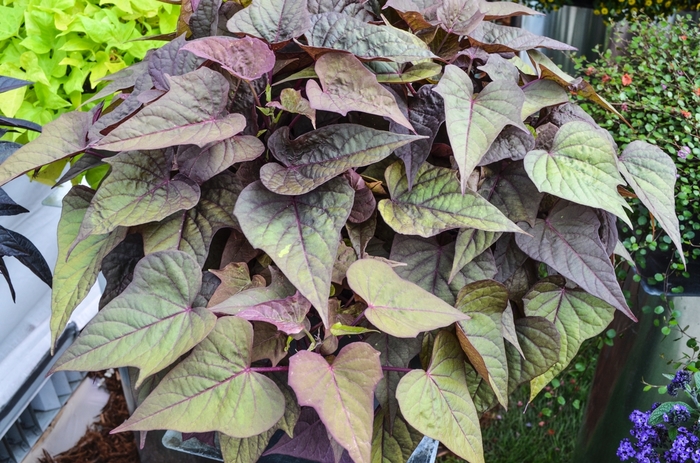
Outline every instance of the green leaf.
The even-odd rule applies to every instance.
[[[201,148],[193,144],[177,151],[177,163],[180,173],[200,184],[231,167],[235,163],[247,162],[258,158],[265,151],[265,147],[261,141],[255,137],[247,135],[233,137]]]
[[[523,86],[522,89],[525,95],[525,101],[523,105],[521,116],[523,120],[541,110],[543,108],[558,105],[569,102],[567,91],[554,81],[542,79],[537,79]]]
[[[376,211],[375,209],[369,219],[364,222],[358,224],[348,221],[345,226],[346,229],[353,248],[358,258],[365,258],[367,255],[366,250],[369,243],[374,237],[377,224]]]
[[[400,110],[394,97],[391,92],[378,83],[377,77],[362,64],[355,56],[345,53],[327,53],[318,58],[315,65],[315,70],[321,83],[321,87],[313,80],[307,81],[306,91],[311,107],[317,110],[324,110],[338,113],[344,116],[350,111],[359,111],[389,118],[399,124],[413,131],[413,127]]]
[[[177,251],[165,251],[145,257],[137,264],[132,281],[123,292],[103,308],[83,330],[79,337],[58,360],[53,370],[99,371],[104,369],[125,366],[139,367],[140,372],[136,387],[147,377],[165,368],[202,341],[213,328],[216,322],[216,316],[204,308],[192,306],[201,286],[201,269],[194,259],[185,253]]]
[[[611,142],[595,127],[584,122],[568,122],[560,127],[556,134],[550,151],[536,150],[528,152],[524,160],[525,169],[539,190],[580,204],[606,210],[621,218],[632,227],[630,220],[624,210],[628,206],[617,190],[617,186],[625,183],[618,171],[615,151]]]
[[[359,326],[351,326],[345,325],[339,322],[337,322],[330,326],[330,332],[335,336],[342,336],[346,335],[351,336],[363,334],[368,333],[378,333],[378,331],[366,328]]]
[[[266,252],[305,298],[310,301],[319,313],[324,325],[328,327],[328,297],[330,293],[332,269],[336,258],[341,229],[349,216],[353,203],[354,191],[345,180],[337,178],[328,182],[309,193],[299,196],[281,196],[269,191],[259,181],[247,186],[241,193],[234,209],[234,215],[238,218],[243,232],[251,245]]]
[[[352,290],[365,300],[368,306],[364,313],[367,319],[380,330],[395,337],[414,338],[421,332],[447,326],[459,320],[467,319],[467,316],[458,311],[438,297],[426,291],[419,286],[403,279],[386,263],[373,259],[361,259],[351,265],[347,273],[348,283]]]
[[[208,143],[225,140],[241,132],[245,127],[245,118],[239,114],[231,114],[218,118],[226,106],[229,84],[224,76],[205,67],[181,76],[166,77],[170,90],[163,96],[143,109],[120,125],[92,146],[97,148],[112,151],[121,151],[133,149],[149,150],[184,144],[203,146]]]
[[[297,352],[289,361],[289,384],[294,389],[300,405],[313,407],[334,439],[347,450],[353,460],[358,463],[370,463],[374,391],[382,375],[378,352],[366,343],[356,342],[344,347],[330,365],[321,355],[306,351]]]
[[[397,162],[388,167],[385,173],[385,177],[391,198],[380,201],[378,207],[380,212],[386,223],[398,233],[418,235],[425,237],[430,237],[451,229],[460,228],[473,228],[488,231],[498,231],[521,232],[521,230],[492,205],[478,194],[467,189],[462,195],[456,172],[450,169],[424,164],[418,170],[413,189],[409,190],[407,177],[401,162]]]
[[[509,295],[505,286],[493,280],[483,280],[466,285],[459,293],[456,308],[469,315],[471,319],[458,322],[457,336],[462,347],[470,362],[481,376],[488,381],[499,402],[507,409],[508,403],[508,370],[507,357],[504,340],[502,334],[502,324],[503,314],[508,304]]]
[[[545,48],[553,50],[574,51],[576,48],[561,42],[545,37],[536,35],[524,29],[517,27],[513,27],[505,26],[489,22],[481,22],[469,35],[469,41],[472,45],[483,49],[489,53],[500,53],[526,51],[537,48]]]
[[[33,141],[17,150],[0,164],[0,186],[24,173],[55,161],[75,155],[83,151],[87,145],[87,131],[93,119],[91,113],[77,111],[64,114],[54,121],[45,125],[41,134]]]
[[[285,398],[275,382],[250,368],[250,358],[253,339],[253,329],[249,322],[236,317],[223,317],[217,321],[209,336],[196,346],[190,355],[172,370],[125,423],[116,428],[114,432],[160,429],[170,429],[182,432],[196,432],[219,431],[232,437],[243,438],[254,436],[268,430],[278,422],[285,412]]]
[[[171,249],[184,251],[196,258],[200,265],[204,265],[212,239],[218,230],[225,228],[239,227],[232,212],[241,189],[240,182],[231,172],[223,172],[201,185],[201,199],[190,209],[177,212],[157,222],[147,223],[139,228],[144,240],[144,253],[149,254],[159,251]]]
[[[221,315],[235,315],[240,311],[248,307],[267,302],[284,299],[295,294],[296,288],[277,270],[273,267],[269,267],[272,276],[270,285],[265,287],[257,287],[243,290],[229,297],[222,302],[209,306],[210,310]]]
[[[334,12],[313,15],[311,19],[311,27],[305,35],[309,47],[349,52],[363,60],[386,59],[400,63],[421,60],[434,57],[427,46],[422,40],[407,32],[394,28],[369,24],[355,18]]]
[[[652,411],[647,421],[648,425],[653,426],[665,423],[664,415],[670,412],[675,406],[679,406],[685,409],[686,411],[691,412],[691,410],[687,404],[683,402],[664,402]]]
[[[510,61],[496,54],[492,54],[488,56],[486,64],[479,66],[478,69],[485,72],[492,81],[501,80],[509,80],[518,84],[520,80],[520,73],[517,67]]]
[[[410,457],[414,449],[419,445],[422,435],[416,431],[399,415],[395,419],[390,421],[383,407],[377,411],[374,421],[372,440],[371,463],[405,463]]]
[[[560,345],[560,335],[555,326],[545,318],[539,317],[526,317],[515,320],[515,327],[519,344],[524,354],[524,358],[510,343],[506,344],[508,363],[509,392],[513,392],[517,386],[545,373],[559,359]]]
[[[430,365],[427,371],[415,370],[409,373],[400,381],[396,393],[402,414],[410,425],[427,436],[439,440],[449,449],[460,457],[474,463],[483,463],[484,459],[479,418],[467,387],[464,365],[464,355],[455,336],[447,331],[440,331],[435,340]]]
[[[310,17],[305,0],[253,0],[251,5],[235,14],[227,21],[227,27],[230,32],[237,33],[243,33],[264,39],[269,43],[278,43],[285,42],[303,35],[310,27]]]
[[[623,151],[619,159],[620,163],[620,171],[637,195],[639,199],[650,211],[672,240],[677,249],[682,261],[685,266],[685,257],[683,252],[678,219],[675,209],[674,188],[676,180],[676,167],[672,159],[658,147],[643,141],[633,141]]]
[[[449,276],[455,253],[455,242],[440,244],[435,237],[427,239],[413,236],[396,235],[393,240],[390,257],[391,260],[408,264],[396,268],[396,273],[402,278],[416,284],[425,290],[451,305],[455,303],[457,295],[466,284],[483,279],[493,278],[497,271],[491,252],[484,253],[471,263],[458,271],[453,279],[449,281]]]
[[[187,42],[182,49],[190,52],[197,56],[220,64],[222,68],[239,78],[250,81],[261,77],[273,69],[275,62],[275,55],[265,43],[260,40],[249,37],[238,39],[222,36],[211,36]]]
[[[409,363],[421,350],[421,338],[398,338],[385,333],[373,333],[365,338],[366,342],[380,352],[380,360],[382,367],[389,367],[408,368]],[[398,404],[395,394],[396,388],[404,373],[396,371],[384,371],[382,380],[378,383],[375,395],[383,410],[389,414],[386,418],[389,431],[393,430],[398,410]]]
[[[296,114],[302,114],[309,118],[315,130],[316,127],[316,110],[311,107],[308,100],[302,97],[300,90],[295,90],[290,88],[286,88],[281,91],[280,98],[280,102],[273,101],[266,104],[267,107],[272,107]]]
[[[544,280],[537,283],[523,299],[525,316],[541,316],[554,323],[561,336],[561,348],[558,360],[547,372],[533,379],[531,383],[530,402],[554,378],[567,367],[578,351],[583,341],[597,335],[605,329],[613,319],[614,308],[598,298],[580,290],[573,290],[564,286],[565,281],[550,280]]]
[[[266,283],[263,277],[259,275],[255,275],[251,281],[248,265],[242,262],[233,262],[228,264],[223,268],[218,270],[210,269],[209,272],[215,276],[220,282],[208,300],[207,307],[212,307],[226,300],[240,292],[252,288],[265,287]]]
[[[128,151],[103,160],[111,165],[111,172],[103,181],[88,207],[77,240],[81,240],[92,234],[105,234],[120,226],[132,226],[160,220],[180,210],[193,208],[198,202],[200,197],[200,187],[191,180],[179,173],[171,178],[172,156],[160,151]]]
[[[418,63],[405,70],[388,73],[380,73],[376,74],[377,81],[381,83],[390,84],[410,83],[425,80],[436,76],[442,72],[442,68],[439,64],[432,62],[421,62],[423,63]]]
[[[563,276],[573,281],[589,293],[601,299],[624,313],[632,319],[636,320],[628,306],[617,280],[614,268],[598,236],[599,221],[594,210],[560,200],[550,212],[546,219],[537,219],[534,228],[522,223],[524,229],[530,235],[516,235],[515,239],[519,248],[533,259],[547,264]]]
[[[120,228],[109,234],[91,236],[79,243],[68,256],[68,250],[77,236],[86,211],[95,192],[83,186],[74,186],[63,199],[63,205],[58,226],[58,255],[53,277],[50,326],[53,346],[66,325],[72,313],[81,301],[85,298],[96,281],[103,258],[126,236],[126,228]]]
[[[467,265],[493,245],[501,235],[501,233],[491,232],[469,228],[459,230],[455,244],[454,258],[447,282],[451,283],[460,272]]]
[[[486,14],[485,21],[491,21],[497,19],[509,18],[518,16],[529,15],[543,16],[543,13],[536,11],[521,4],[505,1],[496,1],[492,2],[488,1],[489,2],[482,2],[480,6],[481,11]]]
[[[307,193],[352,167],[360,167],[376,163],[389,156],[393,150],[420,138],[416,136],[395,134],[354,124],[334,124],[304,134],[293,140],[289,140],[289,127],[282,127],[273,133],[268,142],[268,146],[277,160],[284,164],[267,163],[260,170],[261,182],[272,192],[285,195],[295,195]]]
[[[498,80],[490,83],[475,97],[471,79],[463,70],[453,65],[447,65],[443,75],[435,90],[445,99],[446,127],[461,177],[461,190],[463,194],[467,188],[467,179],[486,153],[501,131],[508,125],[512,125],[527,130],[522,124],[520,116],[525,95],[515,82],[508,80]]]

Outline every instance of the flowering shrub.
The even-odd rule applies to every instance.
[[[700,3],[696,0],[598,0],[584,1],[562,0],[531,0],[523,2],[540,11],[557,11],[561,6],[573,5],[590,7],[594,8],[594,14],[604,17],[607,23],[612,23],[626,19],[635,21],[642,17],[653,18],[665,18],[678,11],[691,11],[700,9]]]
[[[678,180],[676,184],[676,206],[679,213],[680,228],[686,256],[693,258],[700,256],[699,238],[700,220],[700,29],[689,18],[679,18],[672,24],[644,19],[629,25],[632,39],[628,41],[623,55],[614,57],[607,51],[591,62],[584,57],[576,58],[577,69],[594,87],[596,91],[618,108],[630,125],[626,125],[621,119],[587,102],[582,102],[582,107],[611,132],[616,142],[623,147],[638,138],[658,146],[673,158],[678,170]],[[637,197],[629,200],[633,207],[634,230],[623,225],[624,245],[643,267],[647,250],[672,251],[671,239],[656,225],[656,221]],[[672,268],[682,270],[682,265],[677,260]]]
[[[679,234],[672,196],[676,170],[672,160],[657,147],[637,140],[620,153],[607,132],[568,99],[567,89],[577,89],[606,105],[586,84],[564,73],[535,47],[571,49],[565,44],[491,21],[534,11],[509,2],[420,2],[392,0],[380,11],[376,2],[348,0],[254,0],[246,9],[233,1],[201,0],[181,17],[191,29],[136,64],[112,76],[108,91],[121,93],[111,105],[63,114],[37,138],[0,164],[0,185],[39,166],[83,155],[61,181],[97,168],[110,171],[94,189],[75,184],[64,198],[52,297],[51,333],[55,341],[102,269],[107,282],[100,311],[56,363],[53,370],[93,370],[126,366],[136,368],[139,408],[117,431],[167,429],[188,433],[219,432],[225,462],[256,461],[278,429],[288,434],[269,451],[314,460],[346,454],[356,462],[405,461],[423,435],[431,436],[471,463],[484,462],[479,415],[499,403],[505,406],[518,384],[530,383],[532,399],[568,366],[583,342],[604,330],[617,310],[635,319],[615,276],[614,253],[621,253],[615,217],[630,222],[618,186],[628,183],[678,243]],[[525,66],[515,52],[527,52],[535,67]]]
[[[633,428],[630,432],[632,439],[626,438],[621,441],[617,454],[621,461],[633,460],[640,463],[671,462],[683,463],[687,462],[700,463],[700,435],[698,394],[700,390],[700,373],[693,374],[686,370],[678,370],[674,377],[669,376],[671,382],[667,387],[667,393],[675,398],[681,390],[691,399],[694,406],[681,402],[655,403],[647,413],[636,410],[630,415],[630,420],[633,424]]]

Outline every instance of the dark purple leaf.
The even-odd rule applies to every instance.
[[[80,157],[56,183],[58,185],[72,180],[92,168],[101,166],[107,164],[102,161],[103,158],[86,153]]]
[[[477,165],[483,166],[505,159],[522,160],[528,152],[535,147],[535,140],[532,134],[528,131],[524,131],[514,126],[507,126],[499,135],[481,160]]]
[[[52,277],[51,270],[40,252],[27,238],[20,234],[0,226],[0,257],[7,256],[14,257],[18,260],[51,288],[52,283]]]
[[[7,92],[24,86],[31,85],[33,82],[17,79],[5,76],[0,76],[0,93]]]
[[[7,283],[8,284],[11,295],[13,302],[16,302],[16,294],[10,278],[9,272],[3,259],[4,258],[0,256],[0,274],[2,274]]]
[[[354,223],[359,224],[368,220],[376,210],[376,200],[372,192],[367,186],[363,178],[352,169],[351,169],[346,172],[346,176],[348,179],[350,184],[355,190],[355,196],[353,206],[348,221]]]
[[[138,76],[133,89],[118,106],[111,111],[101,116],[90,128],[88,134],[88,138],[92,141],[99,139],[113,129],[123,121],[127,119],[142,107],[142,103],[139,99],[139,95],[151,89],[153,85],[152,77],[147,73],[143,73]]]
[[[27,209],[19,205],[7,195],[4,190],[0,187],[0,216],[5,216],[16,215],[24,213],[29,212]]]
[[[246,37],[239,39],[228,37],[214,36],[188,42],[183,49],[203,59],[213,61],[238,78],[250,81],[259,79],[273,69],[275,62],[275,56],[266,43],[256,38]]]
[[[102,273],[106,281],[106,285],[99,303],[99,309],[101,309],[122,292],[131,282],[136,264],[144,257],[142,236],[138,234],[130,234],[106,256],[102,261]]]
[[[352,245],[358,258],[364,258],[366,255],[366,250],[369,243],[373,238],[377,227],[377,215],[375,211],[366,222],[355,224],[351,222],[347,222],[345,226]]]
[[[164,75],[175,76],[182,75],[195,70],[206,60],[181,50],[186,43],[185,34],[183,34],[153,52],[148,61],[148,71],[156,88],[162,90],[169,90],[170,87]]]
[[[17,128],[22,128],[38,132],[41,132],[42,130],[41,126],[33,122],[25,120],[7,117],[0,115],[0,126],[7,126]]]
[[[598,209],[596,213],[600,221],[599,236],[606,252],[608,256],[612,255],[618,242],[617,217],[608,212]]]
[[[507,167],[484,181],[479,189],[479,193],[511,220],[515,222],[523,221],[533,224],[536,218],[540,202],[543,196],[529,177],[523,167],[523,163],[519,161],[510,163]]]
[[[188,24],[194,38],[206,37],[216,35],[218,23],[219,11],[223,0],[200,0],[192,15],[191,16]]]
[[[553,142],[559,127],[551,123],[545,123],[545,124],[538,126],[536,130],[537,136],[535,145],[534,149],[550,151],[552,147]]]

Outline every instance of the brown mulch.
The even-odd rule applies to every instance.
[[[89,426],[85,434],[73,448],[51,457],[44,449],[44,456],[38,460],[42,463],[140,463],[136,442],[132,432],[125,432],[112,435],[108,433],[124,422],[130,416],[127,407],[118,371],[114,370],[110,376],[106,376],[104,372],[91,373],[87,375],[94,380],[104,379],[104,386],[110,395],[108,400],[100,415],[99,421]]]

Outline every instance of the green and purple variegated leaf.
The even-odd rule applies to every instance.
[[[250,360],[253,338],[253,329],[249,322],[236,317],[223,317],[217,321],[208,337],[196,346],[190,355],[170,372],[127,421],[114,431],[165,429],[170,429],[182,432],[194,432],[219,431],[231,437],[244,438],[251,437],[266,431],[275,425],[282,417],[285,411],[285,397],[273,380],[250,369]]]
[[[556,363],[559,357],[561,347],[561,336],[553,323],[542,317],[533,316],[519,319],[515,321],[515,329],[518,341],[524,356],[511,343],[506,343],[506,348],[508,359],[508,369],[509,390],[512,394],[519,385],[529,381],[543,374]]]
[[[413,189],[409,190],[407,175],[401,162],[390,165],[386,170],[385,177],[391,198],[380,201],[378,208],[386,223],[398,233],[419,235],[425,237],[430,237],[447,230],[458,228],[474,228],[486,231],[494,231],[523,232],[515,224],[508,219],[494,206],[472,190],[460,191],[460,184],[456,172],[450,169],[424,164],[418,170]]]
[[[682,261],[685,262],[680,233],[678,217],[675,210],[674,188],[676,180],[676,167],[672,159],[658,147],[643,141],[633,141],[623,151],[619,159],[620,163],[620,171],[631,186],[639,199],[650,211],[669,236],[677,249]]]
[[[298,293],[284,299],[265,302],[244,308],[235,314],[238,317],[251,321],[259,321],[268,323],[276,326],[279,330],[289,334],[296,334],[302,332],[305,328],[306,315],[311,307],[311,303]]]
[[[500,238],[501,233],[485,231],[469,228],[459,230],[455,244],[454,257],[448,279],[448,283],[452,282],[458,274],[462,273],[463,268],[480,256],[496,242]],[[497,271],[494,259],[492,267]],[[471,273],[467,270],[467,274]]]
[[[397,388],[396,394],[402,414],[410,425],[427,436],[439,440],[448,448],[460,457],[474,463],[484,463],[483,449],[478,415],[468,390],[464,368],[465,360],[464,355],[455,336],[444,329],[436,336],[428,371],[414,370],[402,378]]]
[[[398,276],[388,264],[375,259],[360,259],[349,267],[347,274],[348,283],[352,290],[365,300],[368,306],[364,314],[370,322],[382,331],[396,337],[405,338],[414,338],[421,332],[440,328],[469,317],[454,309],[451,305],[417,285]]]
[[[154,51],[147,59],[148,72],[155,87],[160,90],[167,91],[170,87],[166,76],[179,76],[195,70],[206,60],[194,55],[186,52],[182,49],[186,44],[185,33],[175,39],[167,43],[162,47]]]
[[[273,154],[282,164],[270,163],[264,165],[260,170],[261,182],[272,192],[283,195],[298,195],[307,193],[351,168],[364,166],[378,162],[389,156],[394,149],[420,139],[420,136],[404,135],[374,129],[355,124],[334,124],[307,133],[289,141],[289,130],[286,126],[279,129],[268,139],[268,145]]]
[[[461,36],[467,35],[475,29],[483,20],[485,16],[485,12],[481,8],[481,2],[478,0],[442,0],[441,4],[437,7],[436,12],[437,20],[441,27],[450,33]]]
[[[412,125],[401,112],[393,95],[377,82],[377,77],[370,71],[353,55],[346,53],[327,53],[318,58],[314,68],[321,84],[321,88],[314,80],[307,81],[306,91],[311,107],[317,110],[324,110],[338,113],[344,116],[350,111],[359,111],[389,118],[395,122],[413,131]]]
[[[211,178],[227,169],[236,163],[251,161],[258,158],[265,150],[265,146],[258,138],[247,135],[230,137],[225,140],[208,145],[203,148],[193,145],[179,148],[176,156],[178,168],[180,173],[200,184],[204,183]]]
[[[345,180],[336,178],[308,193],[298,196],[283,196],[270,192],[260,181],[247,186],[240,194],[234,210],[242,230],[249,242],[255,247],[265,251],[300,292],[305,297],[314,305],[324,323],[328,328],[328,296],[330,292],[332,270],[337,254],[340,232],[350,214],[355,192]]]
[[[513,80],[497,80],[487,85],[476,97],[471,79],[463,70],[453,65],[447,65],[440,81],[434,90],[442,96],[445,102],[446,125],[451,144],[461,176],[461,191],[464,195],[467,188],[467,179],[507,124],[526,130],[521,121],[522,106],[525,98],[523,92]]]
[[[220,302],[209,306],[210,310],[221,315],[235,315],[245,308],[272,301],[281,300],[291,296],[296,292],[295,287],[277,270],[273,267],[269,267],[271,274],[271,284],[268,286],[247,288],[236,292],[232,295]]]
[[[334,439],[348,451],[354,462],[361,463],[370,463],[371,440],[372,432],[374,391],[382,376],[380,354],[367,343],[357,342],[344,347],[330,364],[321,355],[302,350],[290,358],[289,375],[289,384],[294,389],[300,405],[313,407]]]
[[[158,149],[183,144],[192,144],[200,146],[232,137],[245,129],[245,118],[239,114],[230,114],[218,117],[225,107],[230,85],[224,76],[207,68],[201,68],[197,70],[181,76],[166,77],[170,89],[166,94],[134,115],[93,145],[96,148],[113,151]]]
[[[249,37],[238,39],[220,36],[212,36],[188,42],[182,49],[191,53],[198,57],[218,63],[224,69],[240,79],[249,80],[258,79],[272,70],[275,63],[275,55],[263,41]]]
[[[133,366],[141,369],[136,387],[148,376],[165,368],[202,341],[213,328],[216,322],[216,316],[204,308],[192,306],[201,286],[201,269],[195,260],[187,254],[179,251],[163,251],[146,257],[137,264],[131,284],[99,312],[86,327],[76,341],[57,361],[53,370],[95,371],[122,366]]]
[[[299,37],[309,30],[311,23],[306,0],[254,0],[248,7],[236,13],[227,23],[228,31],[235,33],[242,33],[260,38],[272,44],[281,43]]]
[[[484,180],[479,189],[479,194],[500,210],[506,216],[515,223],[523,221],[534,224],[543,194],[539,192],[536,186],[530,179],[521,162],[517,161],[510,163],[505,167]]]
[[[546,219],[537,219],[533,227],[521,222],[524,230],[530,235],[516,235],[515,239],[518,246],[528,255],[538,261],[546,263],[562,275],[576,283],[587,292],[601,299],[624,313],[633,320],[636,320],[627,303],[617,280],[614,268],[602,245],[598,233],[600,222],[594,210],[586,207],[560,200],[550,212]]]
[[[266,104],[267,107],[272,107],[296,114],[301,114],[309,118],[315,130],[316,127],[316,110],[312,108],[308,100],[302,97],[301,91],[288,88],[284,88],[280,94],[280,102],[273,101]]]
[[[561,42],[545,37],[536,35],[522,28],[516,27],[505,26],[489,22],[481,22],[469,35],[469,40],[473,46],[479,47],[490,53],[516,52],[530,50],[536,48],[545,48],[553,50],[558,50],[571,51],[576,50],[576,48]]]
[[[537,79],[523,86],[522,89],[525,95],[525,101],[523,105],[521,116],[523,120],[541,110],[543,108],[558,105],[569,102],[568,94],[564,88],[552,80],[541,79]]]

